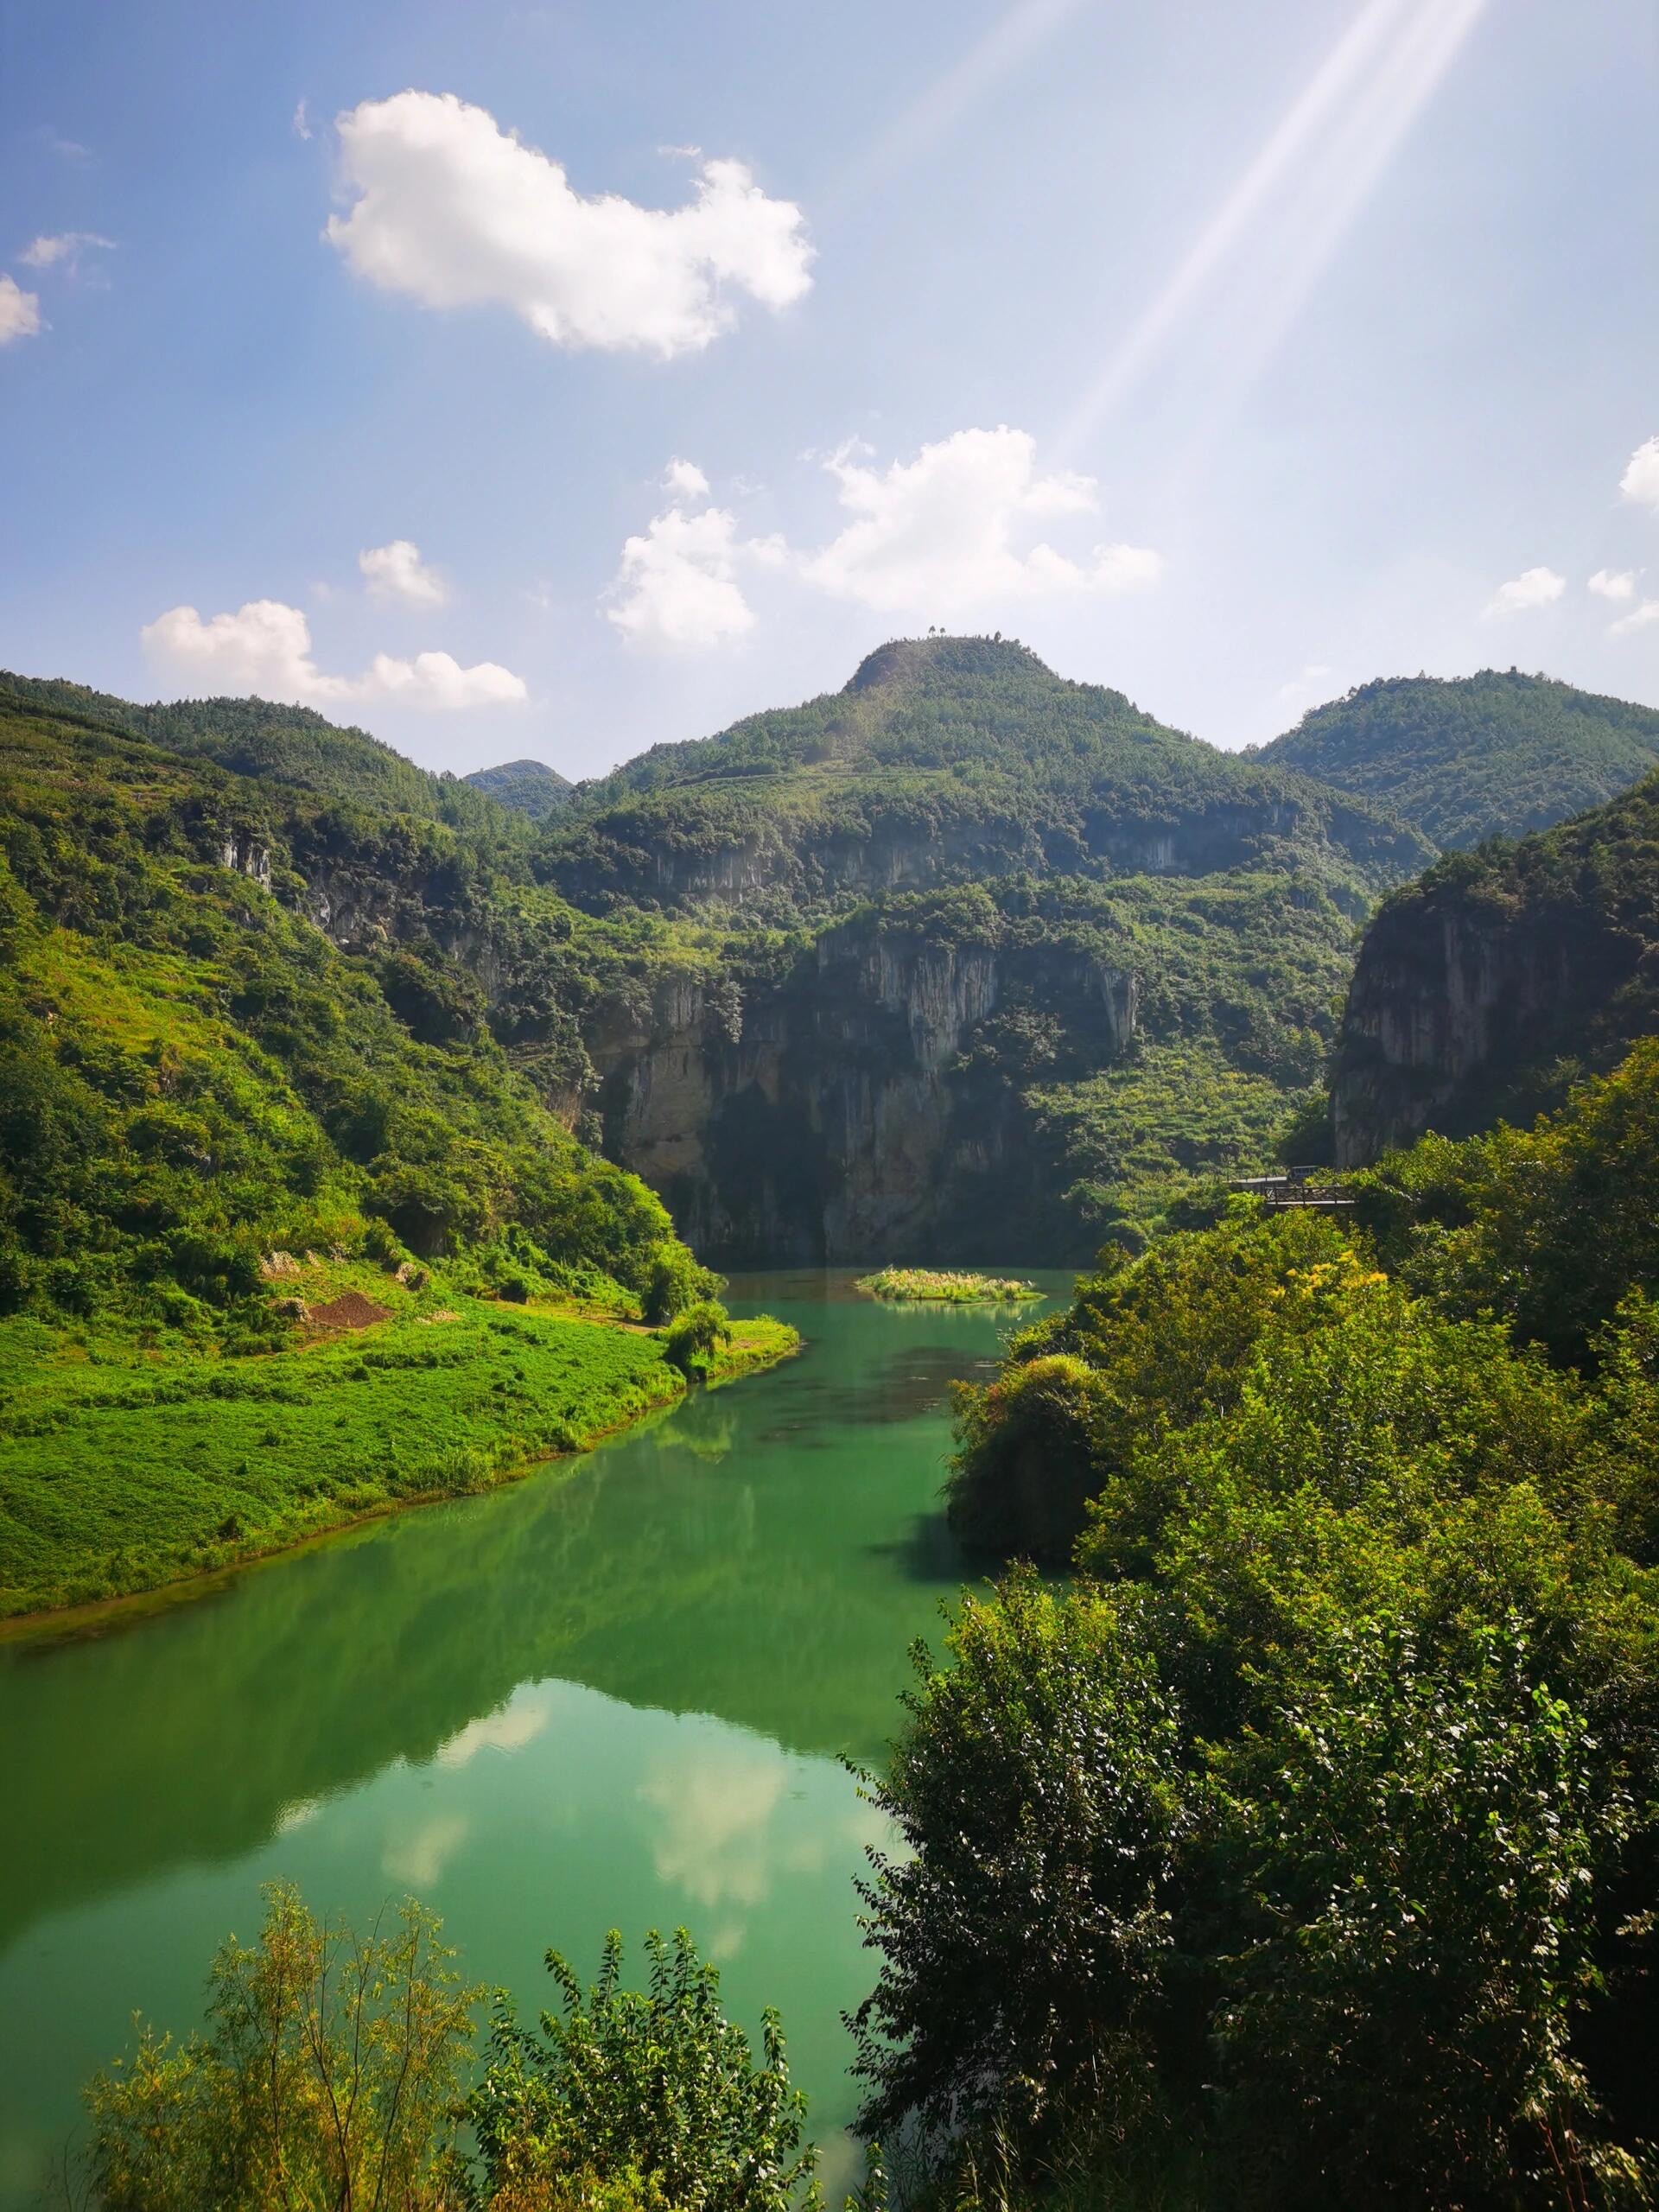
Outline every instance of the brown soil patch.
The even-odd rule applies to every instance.
[[[347,1290],[332,1300],[310,1306],[308,1319],[312,1326],[339,1330],[362,1330],[392,1318],[391,1310],[379,1305],[356,1290]]]

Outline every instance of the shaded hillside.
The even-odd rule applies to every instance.
[[[1631,1040],[1659,1028],[1659,775],[1607,805],[1511,846],[1450,856],[1384,903],[1364,935],[1343,1020],[1332,1080],[1338,1159],[1357,1165],[1430,1128],[1457,1136],[1486,1127],[1499,1116],[1522,1121],[1557,1103],[1576,1077],[1611,1067]]]
[[[524,759],[471,772],[461,780],[508,810],[535,819],[543,818],[564,804],[573,787],[569,780],[538,760]]]
[[[1315,868],[1354,900],[1424,864],[1430,849],[1420,836],[1375,809],[1277,766],[1229,754],[1158,723],[1116,691],[1060,679],[1022,646],[1001,639],[934,638],[893,642],[869,656],[842,691],[747,720],[710,740],[653,748],[601,782],[582,786],[545,834],[536,866],[569,899],[598,912],[631,903],[682,912],[716,909],[784,925],[847,908],[862,897],[1033,872],[1096,878],[1142,874],[1192,875],[1253,867]]]
[[[1615,797],[1659,763],[1659,710],[1592,694],[1542,677],[1488,670],[1469,677],[1445,680],[1422,677],[1373,682],[1309,713],[1297,728],[1271,742],[1257,757],[1265,763],[1303,772],[1414,823],[1441,849],[1468,849],[1495,835],[1513,836],[1543,829]]]

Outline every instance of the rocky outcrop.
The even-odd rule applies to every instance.
[[[268,845],[243,831],[231,830],[224,835],[219,855],[221,865],[226,869],[242,874],[268,890],[271,882],[271,857]]]
[[[1355,1166],[1430,1129],[1462,1136],[1502,1118],[1520,1122],[1557,1103],[1573,1077],[1610,1067],[1636,1038],[1659,1027],[1659,779],[1653,779],[1611,804],[1515,846],[1451,856],[1380,909],[1361,944],[1335,1055],[1332,1094],[1338,1162]]]
[[[1094,1066],[1109,1064],[1136,1031],[1136,978],[1067,950],[941,942],[863,917],[829,932],[786,976],[744,990],[741,1004],[688,976],[662,981],[647,1007],[610,1007],[588,1037],[600,1072],[607,1151],[649,1180],[668,1200],[682,1232],[715,1264],[817,1264],[906,1256],[993,1258],[1001,1249],[1055,1251],[1071,1224],[1051,1220],[1056,1186],[1018,1090],[993,1053],[976,1052],[1005,1011],[1037,1006],[1064,1015],[1069,1047]]]
[[[1573,995],[1572,950],[1565,941],[1516,927],[1511,918],[1441,899],[1425,912],[1406,906],[1384,914],[1367,937],[1347,1001],[1332,1090],[1338,1164],[1358,1166],[1433,1128],[1448,1135],[1464,1135],[1486,1119],[1490,1092],[1518,1065],[1535,1060],[1570,1023]]]
[[[1125,812],[1116,804],[1056,806],[1053,818],[1039,823],[964,806],[953,817],[932,817],[925,807],[886,812],[873,804],[855,818],[803,823],[760,818],[648,835],[627,811],[594,816],[546,861],[548,877],[573,903],[601,912],[621,902],[690,912],[705,906],[763,911],[769,906],[810,911],[825,904],[1031,873],[1104,878],[1120,874],[1196,875],[1288,862],[1298,842],[1321,844],[1344,861],[1395,880],[1428,858],[1430,849],[1414,833],[1320,795],[1196,804],[1177,815]]]

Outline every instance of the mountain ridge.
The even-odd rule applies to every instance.
[[[1659,709],[1581,690],[1554,678],[1487,669],[1464,678],[1401,677],[1376,679],[1309,711],[1297,727],[1259,749],[1256,758],[1288,766],[1393,810],[1445,849],[1466,849],[1493,836],[1518,836],[1549,827],[1613,798],[1659,763]]]

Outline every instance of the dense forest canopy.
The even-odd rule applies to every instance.
[[[540,760],[525,758],[470,773],[462,780],[510,811],[539,820],[564,804],[573,787],[569,779]]]
[[[944,1667],[921,1655],[907,1726],[878,1791],[906,1848],[879,1862],[868,1896],[881,1978],[858,2021],[872,2131],[920,2122],[938,2150],[945,2193],[1045,2202],[1041,2177],[1091,2176],[1090,2204],[1603,2206],[1652,2202],[1650,2050],[1659,2003],[1648,1905],[1659,1843],[1659,1045],[1650,1039],[1534,1129],[1424,1142],[1363,1179],[1353,1223],[1234,1199],[1211,1227],[1174,1234],[1079,1282],[1071,1308],[1017,1335],[1001,1376],[963,1395],[950,1516],[984,1556],[1072,1565],[1077,1580],[1058,1589],[1017,1571],[990,1601],[965,1599]]]
[[[1297,727],[1261,750],[1262,761],[1294,769],[1394,811],[1445,849],[1471,848],[1494,836],[1515,836],[1553,824],[1612,798],[1659,762],[1659,710],[1591,693],[1545,677],[1488,670],[1463,678],[1395,678],[1372,682],[1309,712]]]

